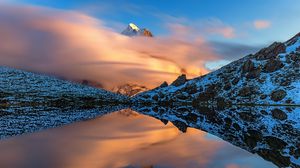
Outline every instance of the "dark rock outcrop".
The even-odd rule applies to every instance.
[[[186,76],[187,75],[183,74],[176,79],[176,80],[171,83],[171,85],[176,86],[180,86],[186,83],[187,81]]]

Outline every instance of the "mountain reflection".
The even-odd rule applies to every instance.
[[[195,108],[191,107],[175,107],[171,108],[159,107],[134,107],[135,110],[141,113],[152,116],[165,122],[168,121],[172,122],[177,128],[185,133],[188,127],[199,129],[215,135],[232,144],[253,153],[257,154],[266,160],[270,161],[279,167],[300,167],[300,133],[298,120],[299,122],[300,114],[300,108],[286,107],[235,107],[217,108],[199,107]],[[286,114],[292,114],[290,118],[286,118]]]
[[[122,167],[126,168],[147,167],[243,167],[270,167],[274,166],[300,168],[300,140],[299,123],[294,120],[299,120],[300,108],[288,107],[228,107],[224,108],[177,106],[179,107],[139,106],[135,105],[129,109],[123,106],[109,107],[94,109],[77,110],[65,109],[35,111],[31,109],[16,110],[17,112],[1,116],[1,138],[60,126],[77,121],[81,121],[97,117],[96,119],[34,133],[7,139],[0,141],[0,167],[113,167]],[[288,114],[288,118],[281,120],[284,114]],[[233,145],[226,143],[218,138],[222,139]]]
[[[92,120],[76,123],[62,127],[16,137],[0,141],[0,167],[8,167],[12,168],[27,167],[41,167],[45,168],[60,167],[76,167],[103,168],[107,167],[118,168],[128,167],[133,168],[151,167],[158,168],[180,168],[184,167],[193,168],[217,168],[224,167],[228,168],[241,167],[245,167],[254,168],[259,166],[268,167],[273,167],[271,164],[256,156],[229,144],[216,137],[196,129],[188,128],[186,133],[181,132],[170,122],[166,124],[149,116],[140,114],[128,109],[106,115]]]

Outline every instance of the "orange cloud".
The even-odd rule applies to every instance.
[[[254,27],[257,29],[266,29],[270,27],[271,27],[271,22],[266,20],[257,20],[253,22]]]
[[[215,34],[219,34],[225,37],[226,38],[234,38],[236,36],[235,33],[234,29],[231,27],[221,27],[219,28],[212,28],[208,30],[209,32]]]
[[[227,168],[240,168],[240,166],[235,164],[230,164],[225,167]]]
[[[137,83],[152,87],[156,86],[165,80],[169,82],[173,80],[181,73],[187,73],[189,77],[194,77],[208,72],[204,65],[206,61],[212,61],[219,58],[201,36],[197,36],[192,39],[174,35],[166,37],[145,38],[141,37],[130,38],[122,35],[105,26],[101,20],[73,11],[65,11],[38,7],[10,6],[0,6],[0,37],[5,40],[0,41],[0,59],[1,65],[10,66],[27,70],[50,74],[63,77],[69,79],[84,79],[96,81],[101,83],[108,88],[112,88],[116,85],[127,83]],[[189,36],[189,34],[182,34],[182,36]]]

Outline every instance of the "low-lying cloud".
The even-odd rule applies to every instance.
[[[43,73],[64,77],[68,79],[85,79],[100,82],[109,88],[124,83],[137,83],[152,87],[156,86],[165,80],[170,82],[176,78],[176,76],[182,73],[187,73],[190,78],[208,72],[204,65],[206,61],[211,61],[219,59],[208,44],[203,38],[199,37],[192,39],[183,39],[176,36],[160,37],[151,38],[137,37],[131,38],[120,34],[109,28],[104,26],[103,21],[74,11],[65,11],[40,7],[14,6],[2,5],[0,8],[0,61],[2,65]],[[180,31],[176,29],[172,31]]]

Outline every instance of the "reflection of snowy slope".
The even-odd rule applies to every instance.
[[[238,106],[228,107],[225,109],[216,109],[204,107],[195,108],[188,106],[173,106],[172,108],[168,108],[156,106],[147,107],[147,106],[142,105],[139,107],[133,107],[133,109],[143,114],[152,116],[166,123],[169,121],[173,123],[178,129],[184,132],[190,127],[200,129],[217,136],[231,143],[252,153],[256,153],[265,159],[272,162],[279,167],[289,167],[296,168],[300,166],[300,149],[299,145],[300,139],[300,126],[299,122],[300,118],[300,108],[272,107],[242,107]],[[287,114],[287,120],[282,120],[278,114]]]

